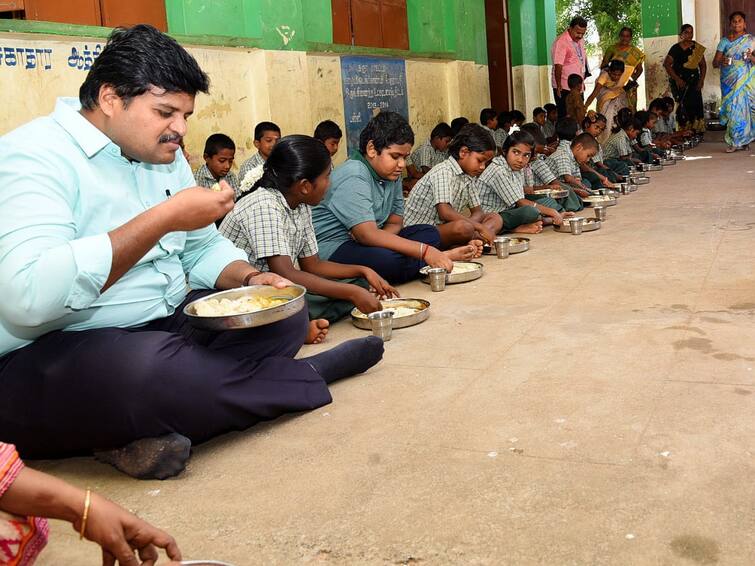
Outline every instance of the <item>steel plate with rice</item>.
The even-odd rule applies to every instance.
[[[534,191],[534,195],[544,195],[554,199],[559,199],[568,197],[570,191],[562,189],[539,189]]]
[[[454,271],[447,274],[446,284],[454,284],[467,282],[475,280],[481,277],[483,273],[483,264],[479,262],[470,262],[454,261]],[[422,277],[422,281],[429,284],[429,278],[426,271],[431,268],[427,266],[419,270]]]
[[[184,313],[195,327],[207,330],[223,331],[256,327],[273,323],[291,317],[304,308],[306,290],[303,286],[295,285],[280,289],[265,285],[255,285],[215,293],[189,303],[184,309]]]
[[[594,195],[583,198],[582,199],[585,207],[591,207],[596,205],[605,206],[614,206],[618,203],[617,199],[606,195]]]
[[[418,324],[425,321],[429,317],[430,311],[430,302],[422,299],[404,298],[382,300],[381,303],[383,310],[392,310],[394,313],[392,327],[396,329],[404,328]],[[367,330],[371,330],[371,322],[367,316],[355,307],[351,312],[352,323],[358,328]]]

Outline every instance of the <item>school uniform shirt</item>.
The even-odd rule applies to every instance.
[[[544,125],[541,126],[541,130],[546,139],[546,140],[555,136],[556,132],[555,124],[548,120],[546,120]]]
[[[548,164],[546,155],[537,155],[531,162],[529,166],[532,172],[534,180],[533,185],[525,185],[528,186],[533,186],[548,185],[558,178],[553,172]]]
[[[319,252],[312,219],[311,208],[305,204],[301,204],[292,210],[281,191],[273,188],[260,187],[255,191],[239,200],[232,211],[225,217],[219,229],[221,233],[238,247],[247,253],[250,264],[260,271],[270,271],[267,259],[273,256],[289,256],[294,263],[298,258],[313,256]]]
[[[559,179],[565,175],[571,175],[581,180],[581,173],[579,165],[574,157],[571,147],[571,142],[567,140],[561,140],[557,149],[554,153],[547,157],[546,161],[552,172]]]
[[[331,185],[322,202],[311,210],[321,259],[327,259],[345,242],[351,240],[350,232],[353,227],[364,222],[374,222],[382,229],[390,215],[404,216],[404,206],[402,180],[391,181],[379,177],[369,164],[359,152],[355,152],[350,159],[335,169],[331,177]]]
[[[643,128],[639,137],[639,145],[644,148],[649,146],[653,144],[651,130],[647,128]]]
[[[598,142],[598,149],[594,157],[591,158],[590,163],[594,165],[599,163],[603,163],[604,157],[603,149],[602,145]]]
[[[417,148],[410,156],[411,162],[417,169],[421,171],[422,167],[426,167],[430,169],[446,160],[449,155],[447,151],[439,151],[434,148],[429,140],[427,140]]]
[[[173,195],[195,185],[195,179],[180,149],[171,164],[153,164],[129,160],[112,140],[80,114],[81,103],[75,98],[58,98],[53,114],[33,120],[0,138],[0,208],[3,212],[0,227],[0,275],[5,301],[0,313],[0,356],[24,346],[54,330],[78,331],[110,327],[131,328],[171,315],[187,296],[187,285],[193,289],[213,289],[218,276],[232,261],[246,261],[246,254],[218,233],[214,225],[188,232],[178,231],[166,234],[103,294],[101,290],[111,273],[113,249],[108,233],[165,200],[167,191]]]
[[[499,143],[500,138],[500,134],[495,134],[500,130],[493,130],[490,128],[482,124],[482,128],[486,130],[491,136],[493,138],[494,142],[497,147],[501,147],[503,142],[502,141]],[[505,141],[505,137],[504,135],[503,141]]]
[[[234,190],[235,198],[238,198],[240,193],[240,184],[237,176],[233,172],[229,172],[226,176],[220,179],[216,179],[205,163],[196,171],[194,175],[197,185],[202,187],[211,188],[216,183],[224,179]]]
[[[626,132],[622,129],[609,137],[604,146],[604,155],[606,159],[618,159],[624,156],[630,155],[632,152],[631,142]]]
[[[243,183],[246,174],[255,168],[261,165],[264,165],[265,160],[264,159],[259,152],[246,160],[242,165],[240,169],[238,178],[240,183]]]
[[[438,225],[443,223],[439,216],[436,206],[443,203],[448,204],[457,212],[461,212],[466,209],[480,206],[479,191],[474,179],[464,172],[454,157],[450,157],[445,161],[437,166],[419,180],[410,193],[406,205],[406,221],[407,225],[426,224]]]
[[[501,128],[497,128],[493,133],[495,143],[497,147],[502,147],[506,140],[508,136],[508,134],[505,130]]]
[[[503,156],[496,156],[486,168],[476,182],[479,188],[481,205],[484,212],[500,212],[517,207],[517,201],[525,199],[524,188],[524,171],[513,171]]]

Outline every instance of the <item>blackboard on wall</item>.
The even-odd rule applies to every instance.
[[[405,61],[401,59],[389,59],[370,57],[342,57],[341,64],[347,145],[349,152],[359,149],[359,134],[371,118],[380,111],[393,111],[399,113],[408,120],[408,108]]]

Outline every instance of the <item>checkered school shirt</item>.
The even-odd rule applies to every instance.
[[[609,137],[604,146],[604,157],[610,159],[618,159],[622,157],[630,155],[632,151],[631,143],[628,136],[625,131],[622,129]]]
[[[546,119],[545,124],[541,126],[541,130],[546,139],[551,138],[556,135],[556,131],[555,126],[553,123]]]
[[[524,189],[524,173],[520,171],[513,171],[502,156],[496,156],[483,172],[477,181],[479,188],[481,204],[484,212],[501,212],[516,207],[517,201],[525,198]]]
[[[439,151],[434,148],[429,140],[427,140],[422,144],[412,153],[410,157],[412,164],[420,170],[423,166],[431,169],[446,160],[449,156],[448,151]]]
[[[196,171],[194,176],[198,186],[210,188],[217,182],[224,179],[233,189],[235,194],[235,198],[238,198],[240,191],[240,184],[237,176],[233,172],[229,172],[226,177],[217,180],[210,171],[207,165],[203,165]]]
[[[653,142],[651,130],[647,128],[643,128],[640,135],[639,140],[639,145],[643,147],[651,146]]]
[[[477,186],[474,179],[463,172],[455,158],[450,157],[421,178],[409,194],[405,207],[405,225],[430,224],[437,225],[443,223],[438,214],[436,204],[447,203],[458,212],[481,205]]]
[[[532,185],[528,184],[525,186],[532,186],[547,185],[558,179],[547,163],[547,157],[544,155],[537,155],[531,162],[528,168],[531,170],[533,181]]]
[[[590,163],[594,165],[599,163],[603,163],[604,156],[603,151],[602,145],[598,142],[598,149],[596,155],[594,156],[590,159]]]
[[[267,259],[272,256],[289,256],[294,263],[299,257],[311,257],[319,252],[312,220],[311,208],[303,203],[292,210],[282,193],[276,189],[260,187],[254,192],[239,200],[220,225],[219,231],[239,248],[247,253],[250,264],[260,271],[270,271]]]
[[[254,155],[245,161],[242,165],[239,172],[239,181],[243,182],[244,178],[249,171],[260,165],[264,164],[265,161],[259,152]]]
[[[508,136],[506,132],[505,132],[500,128],[494,130],[484,125],[482,127],[492,136],[496,146],[501,148],[503,144]]]
[[[580,168],[571,150],[571,142],[567,140],[561,140],[557,149],[553,154],[547,157],[546,161],[552,172],[555,176],[559,178],[565,175],[571,175],[581,180],[581,175]]]

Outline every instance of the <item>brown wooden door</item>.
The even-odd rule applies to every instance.
[[[29,20],[37,20],[64,23],[98,26],[102,25],[101,18],[100,4],[99,0],[25,0],[25,17]]]
[[[406,0],[331,0],[333,23],[333,43],[371,47],[400,49],[409,50],[408,24],[406,8]]]
[[[163,31],[167,31],[165,2],[156,0],[130,0],[126,1],[120,0],[101,0],[102,25],[106,27],[122,26],[127,27],[141,23],[149,24]]]
[[[510,86],[511,69],[510,60],[508,25],[506,0],[486,0],[485,4],[486,16],[486,28],[488,55],[488,64],[491,104],[497,111],[510,110],[513,103],[513,96]]]
[[[740,11],[745,13],[748,24],[748,30],[751,34],[755,29],[755,0],[721,0],[721,38],[729,34],[730,28],[728,19],[730,14],[735,11]]]

